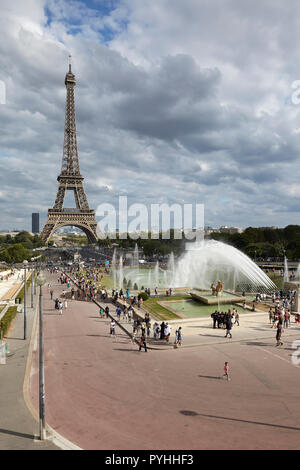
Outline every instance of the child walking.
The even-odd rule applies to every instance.
[[[227,380],[230,380],[229,375],[229,367],[228,362],[225,362],[224,369],[224,374],[223,376],[224,378],[227,377]]]

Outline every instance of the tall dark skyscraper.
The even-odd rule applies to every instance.
[[[40,232],[39,227],[39,213],[32,213],[32,233],[36,234]]]

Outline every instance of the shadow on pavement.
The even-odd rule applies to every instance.
[[[22,433],[5,429],[0,428],[0,434],[4,434],[13,435],[19,437],[21,437],[33,440],[35,436],[34,435]]]
[[[290,430],[295,431],[300,431],[300,428],[295,427],[291,426],[276,424],[261,422],[254,421],[228,417],[213,415],[198,413],[193,411],[187,410],[180,410],[179,412],[184,415],[187,416],[198,416],[223,420],[230,421],[252,424],[261,426],[274,427],[274,428]]]
[[[222,378],[219,376],[212,376],[198,375],[198,377],[202,378],[215,379],[219,380]]]

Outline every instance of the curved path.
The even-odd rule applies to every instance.
[[[285,332],[285,344],[280,350],[274,346],[275,330],[270,338],[223,342],[179,349],[152,349],[147,352],[141,351],[120,331],[116,338],[109,337],[109,320],[99,318],[97,307],[91,302],[70,301],[62,316],[58,316],[45,285],[44,290],[44,317],[46,416],[47,422],[53,429],[80,448],[87,449],[300,449],[300,409],[299,404],[300,368],[291,363],[292,342],[300,336],[295,328]],[[37,373],[38,355],[35,347],[30,378],[30,400],[37,410],[38,377]],[[230,382],[222,379],[224,361],[229,361],[232,378]],[[63,290],[57,283],[57,276],[50,276],[55,297]]]

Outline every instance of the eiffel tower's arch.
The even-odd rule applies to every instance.
[[[84,231],[88,238],[89,243],[96,243],[98,239],[96,230],[97,224],[95,217],[95,211],[90,208],[83,184],[84,179],[80,172],[77,142],[75,108],[74,90],[76,82],[75,76],[72,72],[71,67],[69,63],[69,70],[65,77],[66,93],[66,105],[63,152],[61,172],[57,179],[58,181],[58,187],[54,206],[48,210],[48,218],[41,233],[41,237],[45,243],[48,243],[55,230],[64,226],[75,226]],[[73,190],[76,204],[76,208],[72,209],[64,208],[64,203],[66,191]]]
[[[65,222],[56,223],[52,224],[52,223],[48,225],[49,234],[47,238],[47,241],[49,241],[57,229],[64,227],[71,226],[75,227],[83,231],[87,237],[90,244],[94,244],[96,243],[98,239],[96,231],[96,226],[92,226],[88,223],[83,222],[79,224],[78,221],[75,223],[67,221]],[[46,223],[45,228],[47,231],[47,225]]]

